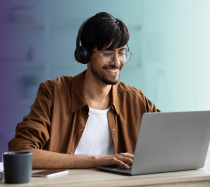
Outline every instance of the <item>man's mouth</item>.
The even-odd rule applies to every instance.
[[[115,73],[119,71],[119,69],[110,69],[106,68],[108,69],[105,68],[106,71],[113,73]]]
[[[118,74],[120,69],[121,69],[120,66],[118,67],[104,67],[104,68],[109,74],[113,75],[117,75]]]

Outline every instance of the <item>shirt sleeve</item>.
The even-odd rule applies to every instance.
[[[10,141],[8,145],[9,147],[9,151],[14,151],[25,150],[33,148],[38,149],[42,149],[49,139],[49,130],[51,122],[51,118],[52,98],[52,90],[50,87],[49,81],[40,84],[34,104],[31,106],[31,110],[29,114],[29,115],[24,117],[22,122],[17,124],[15,138]]]
[[[145,104],[146,112],[161,112],[161,110],[157,109],[155,105],[148,99],[146,97],[141,90],[140,93],[143,99]]]
[[[155,105],[148,99],[145,97],[146,105],[147,112],[161,112],[161,110],[157,109]]]

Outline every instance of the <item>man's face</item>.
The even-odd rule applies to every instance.
[[[120,48],[116,48],[116,49],[111,52],[113,52],[115,53],[115,57],[113,61],[112,62],[108,64],[104,64],[101,59],[101,55],[98,55],[101,54],[108,51],[109,50],[103,50],[99,51],[96,46],[93,51],[96,52],[91,55],[89,65],[91,71],[94,76],[104,83],[110,85],[116,85],[119,80],[121,69],[123,68],[124,64],[121,64],[121,63],[118,57],[118,53],[122,52],[121,51],[126,49],[126,46],[124,46]],[[99,54],[97,54],[98,52]]]

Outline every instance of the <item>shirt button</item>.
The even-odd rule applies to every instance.
[[[83,131],[81,130],[83,129],[79,129],[79,132]]]
[[[112,129],[113,132],[115,132],[115,129]]]

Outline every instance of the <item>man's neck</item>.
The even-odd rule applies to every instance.
[[[87,102],[88,106],[95,109],[102,110],[106,109],[110,106],[111,96],[111,92],[112,85],[108,85],[104,83],[93,75],[90,71],[87,71],[85,75],[84,84],[84,95]]]

